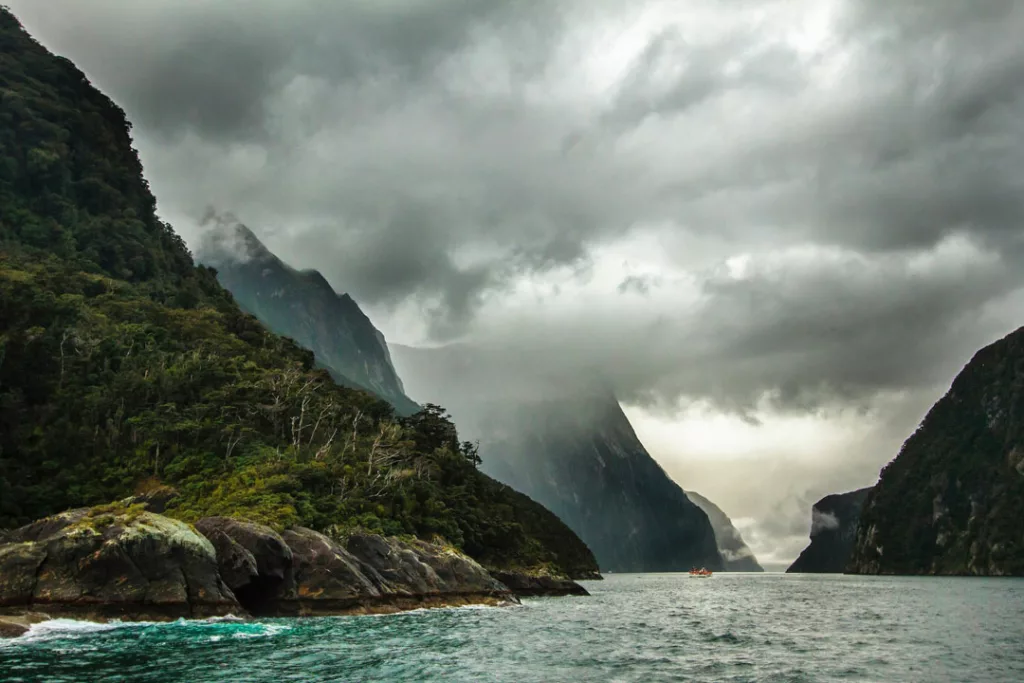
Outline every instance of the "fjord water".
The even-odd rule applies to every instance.
[[[591,598],[528,599],[522,607],[427,610],[394,615],[293,620],[178,622],[167,624],[86,625],[80,622],[51,622],[16,640],[0,642],[0,681],[109,681],[155,682],[271,681],[605,681],[1024,681],[1024,581],[1010,579],[908,578],[754,574],[722,574],[703,580],[677,574],[611,575],[603,582],[587,583]]]

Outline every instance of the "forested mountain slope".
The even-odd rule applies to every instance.
[[[265,330],[254,318],[242,312],[209,268],[195,266],[181,239],[158,216],[122,110],[92,86],[71,62],[51,54],[26,34],[12,14],[0,8],[0,527],[12,527],[71,507],[102,503],[167,484],[179,490],[166,513],[189,522],[205,515],[241,516],[279,528],[299,524],[333,534],[357,527],[390,534],[441,535],[482,562],[493,566],[544,567],[579,575],[597,567],[587,547],[549,511],[476,470],[474,449],[462,444],[445,412],[433,408],[400,420],[388,404],[364,392],[338,386],[325,371],[314,368],[313,354]]]
[[[865,501],[848,570],[860,573],[915,574],[1024,575],[1024,343],[1024,327],[978,352],[954,380],[947,394],[936,403],[893,461],[883,468],[880,479]]]

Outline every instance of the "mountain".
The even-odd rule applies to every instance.
[[[869,487],[845,493],[828,495],[812,505],[810,543],[788,569],[786,573],[843,573],[851,554],[862,506],[872,489]]]
[[[214,217],[212,226],[204,235],[196,254],[200,261],[216,269],[218,282],[230,292],[244,311],[253,315],[273,332],[293,339],[305,348],[313,351],[318,364],[328,370],[337,382],[355,388],[367,390],[391,403],[399,414],[410,415],[421,408],[405,395],[401,381],[394,369],[385,339],[349,295],[336,293],[324,277],[315,270],[297,270],[287,265],[265,247],[249,228],[229,217]]]
[[[947,393],[933,406],[915,432],[907,439],[896,458],[883,468],[880,479],[865,502],[848,571],[857,573],[890,574],[1024,575],[1024,403],[1024,327],[979,351],[956,377]]]
[[[469,438],[478,439],[483,471],[544,504],[580,536],[594,552],[603,570],[619,572],[682,571],[699,565],[720,571],[723,564],[708,517],[647,453],[611,391],[599,383],[561,375],[557,369],[540,371],[526,359],[458,344],[433,350],[396,346],[391,347],[395,362],[412,395],[421,400],[437,401],[449,408]]]
[[[706,513],[712,526],[718,550],[722,557],[725,571],[736,572],[760,572],[764,571],[758,562],[754,554],[744,541],[740,532],[736,529],[731,520],[722,510],[709,500],[692,491],[686,491],[686,496]]]
[[[339,539],[354,531],[442,539],[489,568],[533,569],[548,574],[590,575],[598,568],[590,551],[553,513],[477,470],[475,449],[463,442],[446,413],[428,409],[403,418],[375,395],[337,385],[326,371],[314,367],[314,354],[271,332],[241,310],[208,267],[196,266],[182,239],[155,214],[156,202],[142,173],[124,112],[95,88],[70,61],[53,55],[27,35],[11,12],[0,8],[0,528],[17,526],[67,509],[100,504],[168,487],[177,493],[163,513],[186,523],[208,516],[242,517],[278,530],[304,526]]]

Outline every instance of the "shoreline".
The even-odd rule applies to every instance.
[[[205,517],[192,526],[154,512],[126,508],[95,522],[98,508],[82,508],[45,518],[0,537],[0,636],[18,636],[42,618],[68,618],[103,623],[111,621],[168,621],[237,615],[251,618],[335,616],[394,613],[425,608],[517,604],[520,596],[590,594],[571,578],[521,569],[517,571],[485,567],[447,543],[355,533],[338,540],[304,527],[294,527],[280,531],[237,518]]]
[[[108,603],[86,604],[38,603],[25,610],[14,609],[10,606],[0,608],[0,639],[14,639],[29,633],[34,625],[57,620],[67,620],[94,624],[171,623],[180,620],[198,622],[216,620],[258,621],[265,619],[289,618],[310,619],[350,616],[382,616],[436,609],[456,609],[466,607],[486,607],[495,608],[514,607],[522,604],[518,596],[511,592],[501,594],[476,592],[457,593],[438,593],[425,595],[383,596],[379,598],[337,602],[310,600],[287,601],[267,610],[255,614],[213,611],[207,613],[189,614],[155,605],[114,606]],[[565,592],[564,597],[581,594]],[[542,597],[560,597],[550,594]],[[522,597],[540,597],[535,594]]]

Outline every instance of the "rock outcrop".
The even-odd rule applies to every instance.
[[[574,581],[563,578],[544,575],[537,575],[508,571],[493,571],[492,575],[511,590],[519,597],[547,597],[572,595],[586,596],[590,593],[582,586]]]
[[[167,619],[224,615],[241,611],[234,595],[221,579],[213,544],[186,524],[133,507],[116,504],[95,508],[79,509],[52,516],[0,536],[0,612],[11,614],[40,610],[50,615],[95,619]]]
[[[275,608],[279,613],[304,615],[347,610],[373,602],[378,602],[382,597],[382,580],[361,563],[338,542],[313,530],[300,528],[286,530],[282,535],[292,551],[292,559],[289,583],[278,592]]]
[[[255,614],[263,614],[265,604],[274,600],[279,593],[293,588],[292,569],[293,554],[290,548],[279,534],[270,528],[243,520],[221,517],[212,517],[199,520],[195,526],[215,547],[221,576],[247,610]]]
[[[48,615],[43,613],[31,612],[27,612],[22,614],[12,615],[0,614],[0,638],[12,638],[20,636],[30,631],[32,624],[41,623],[52,618]]]
[[[209,518],[198,521],[197,526],[217,548],[221,574],[247,611],[257,616],[300,616],[390,611],[426,606],[478,603],[495,604],[514,600],[513,592],[470,558],[451,548],[418,540],[407,541],[370,534],[350,536],[344,545],[318,532],[299,527],[278,534],[270,528],[244,521],[224,518]]]
[[[342,542],[301,526],[279,533],[265,526],[234,518],[214,517],[199,520],[195,529],[183,523],[145,510],[141,504],[120,503],[50,516],[0,537],[0,636],[20,636],[33,622],[53,616],[95,620],[159,620],[232,614],[240,616],[308,616],[390,612],[425,607],[516,603],[519,596],[588,595],[579,584],[559,576],[534,576],[512,571],[491,571],[447,544],[385,537],[372,534],[353,534]]]
[[[718,550],[722,557],[725,571],[734,572],[762,572],[763,568],[759,564],[753,552],[746,544],[739,530],[735,528],[730,518],[716,505],[706,498],[692,491],[686,491],[687,497],[705,512],[712,526]]]
[[[787,569],[787,573],[843,573],[849,560],[858,526],[861,508],[872,487],[867,487],[858,490],[826,496],[813,505],[811,515],[810,543],[801,553],[795,562]]]

